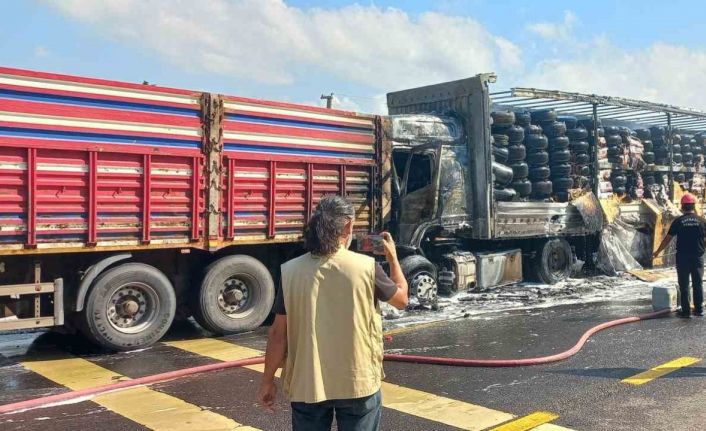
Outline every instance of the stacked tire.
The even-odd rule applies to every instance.
[[[569,140],[569,148],[571,155],[571,161],[570,168],[572,172],[572,177],[573,187],[578,189],[583,188],[589,184],[589,176],[591,171],[590,164],[591,159],[589,153],[590,145],[588,141],[589,133],[587,129],[579,124],[575,117],[563,116],[565,117],[559,117],[559,121],[563,121],[567,126],[567,130],[566,135]]]
[[[696,135],[695,134],[694,138],[696,145],[691,149],[694,154],[695,161],[694,162],[697,166],[703,167],[704,163],[704,157],[706,154],[706,134],[700,133]]]
[[[511,186],[519,198],[526,199],[532,194],[532,185],[528,178],[529,176],[529,167],[526,160],[527,152],[525,141],[528,135],[533,131],[531,127],[531,117],[529,112],[515,112],[515,127],[522,130],[521,135],[518,129],[509,134],[508,159],[508,163],[513,171],[513,180]]]
[[[653,127],[649,129],[653,146],[653,151],[655,155],[655,163],[659,165],[669,165],[669,150],[666,143],[666,130],[662,127]]]
[[[496,201],[508,201],[514,199],[518,193],[513,188],[508,187],[512,184],[514,175],[512,167],[508,165],[509,161],[509,150],[510,138],[512,137],[514,141],[522,141],[524,137],[524,131],[521,127],[515,126],[515,114],[511,111],[494,111],[491,113],[492,147],[492,151],[493,157],[492,168],[494,184],[494,196]]]
[[[695,153],[694,150],[698,145],[696,140],[693,135],[687,135],[685,134],[681,136],[680,143],[681,148],[682,162],[684,166],[690,167],[694,166]]]
[[[555,198],[559,201],[564,202],[568,201],[569,191],[573,186],[573,181],[571,177],[571,154],[569,149],[570,141],[566,135],[567,129],[566,123],[558,120],[543,122],[542,127],[544,133],[548,138],[548,142],[551,178],[553,191]]]
[[[610,176],[610,180],[613,193],[620,195],[625,195],[626,189],[627,179],[623,168],[624,160],[625,145],[623,137],[625,131],[618,127],[614,126],[606,126],[605,129],[608,157],[609,162],[613,165]],[[630,136],[628,132],[625,141]]]
[[[533,199],[544,200],[550,198],[553,191],[553,184],[550,179],[551,175],[551,171],[549,165],[550,156],[548,152],[549,142],[548,136],[545,135],[545,128],[553,133],[558,132],[565,133],[565,127],[556,126],[556,130],[551,127],[558,121],[556,121],[557,115],[554,110],[539,110],[531,112],[531,125],[525,140],[525,144],[527,152],[527,161],[529,168],[529,180],[531,181],[532,195]]]

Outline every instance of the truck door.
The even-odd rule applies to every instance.
[[[437,209],[438,193],[436,185],[438,178],[438,158],[436,146],[430,147],[426,145],[408,150],[403,176],[403,180],[400,189],[399,226],[400,241],[404,244],[409,244],[414,232],[419,225],[434,218]]]

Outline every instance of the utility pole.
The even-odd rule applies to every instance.
[[[334,95],[334,93],[330,93],[330,95],[326,95],[322,94],[321,97],[322,100],[326,100],[326,107],[327,109],[331,109],[332,107],[332,102]]]

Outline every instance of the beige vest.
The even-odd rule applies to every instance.
[[[373,394],[381,388],[383,350],[381,315],[374,296],[375,263],[373,258],[342,248],[332,256],[327,258],[315,257],[308,253],[282,265],[282,285],[284,302],[287,314],[287,356],[282,377],[284,391],[291,401],[311,403],[334,399],[347,399],[365,397]]]

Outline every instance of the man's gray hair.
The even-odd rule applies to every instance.
[[[342,197],[334,195],[329,195],[321,198],[313,214],[304,231],[305,248],[314,255],[323,256],[330,256],[338,250],[340,237],[343,233],[346,224],[350,221],[355,219],[355,210],[352,204]]]

